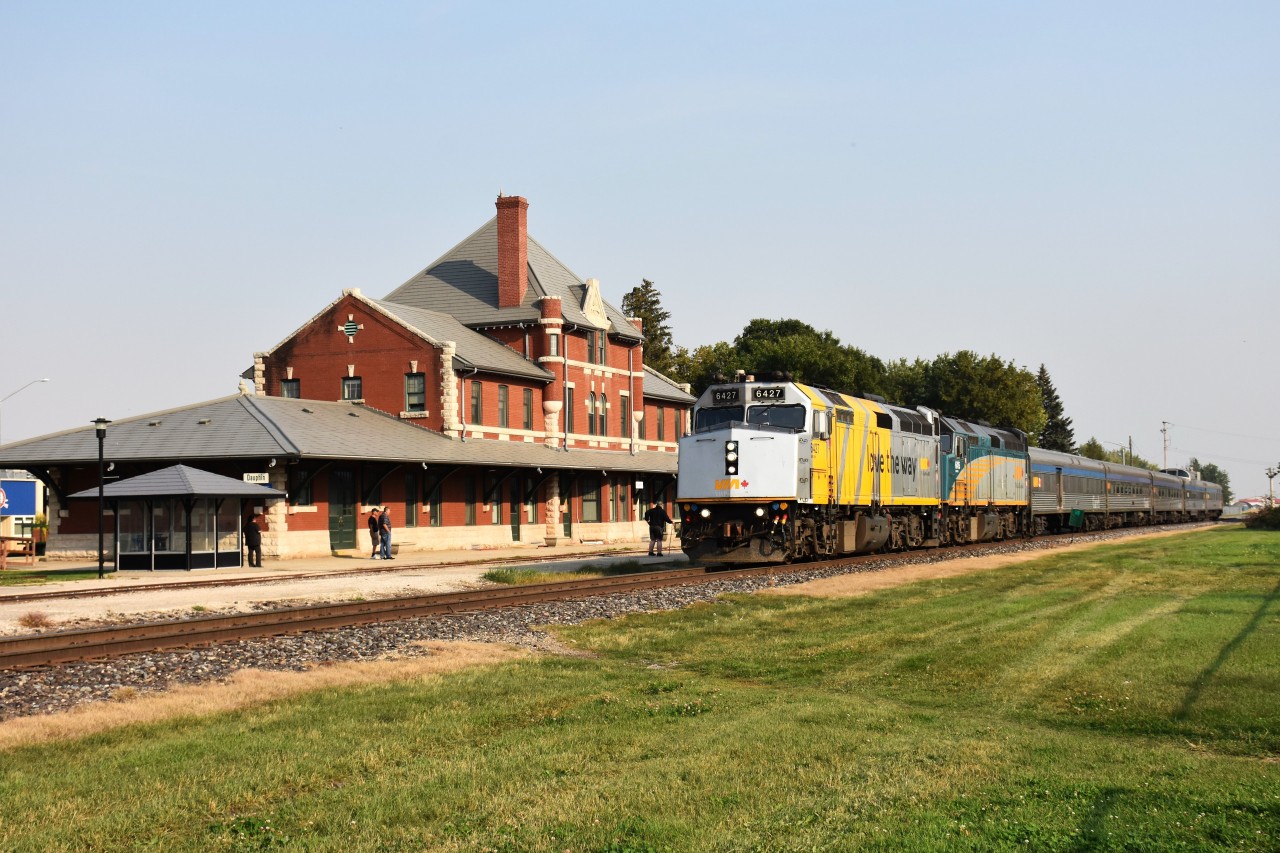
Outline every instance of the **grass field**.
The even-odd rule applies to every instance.
[[[0,849],[661,851],[666,850],[1277,850],[1280,833],[1280,534],[1222,529],[1119,545],[845,599],[757,596],[559,631],[564,641],[594,656],[533,659],[392,686],[323,691],[234,714],[180,720],[0,754]]]
[[[98,578],[97,569],[67,569],[18,567],[25,565],[14,560],[10,567],[0,573],[0,586],[16,586]]]

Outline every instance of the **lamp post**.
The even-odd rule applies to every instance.
[[[0,404],[29,387],[35,384],[51,381],[49,378],[42,378],[33,380],[11,393],[0,399]],[[2,431],[0,431],[0,444],[3,444],[2,435]]]
[[[100,417],[93,421],[98,444],[98,468],[99,480],[98,497],[99,501],[98,514],[98,579],[104,578],[104,517],[105,513],[104,486],[105,473],[104,466],[104,444],[106,432],[106,426],[112,422],[104,418]]]
[[[1280,472],[1280,464],[1266,469],[1265,473],[1269,481],[1268,509],[1274,507],[1274,493],[1273,491],[1274,479]]]
[[[1114,446],[1120,450],[1121,458],[1121,464],[1132,464],[1133,453],[1132,452],[1132,443],[1130,439],[1130,444],[1126,445],[1121,443],[1108,441],[1101,441],[1102,444]],[[1127,453],[1127,462],[1126,459],[1126,451]]]

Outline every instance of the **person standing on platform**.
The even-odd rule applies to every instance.
[[[262,568],[261,534],[263,530],[258,522],[258,516],[253,513],[243,527],[244,540],[248,550],[248,565],[251,567]]]
[[[379,507],[373,507],[370,511],[368,516],[367,525],[370,537],[372,550],[371,555],[372,559],[380,559],[380,530]]]
[[[381,558],[385,560],[389,560],[393,559],[391,551],[392,527],[388,508],[384,506],[379,517],[379,527],[381,542]]]
[[[649,525],[650,542],[648,552],[649,556],[663,556],[663,542],[665,537],[666,525],[671,524],[673,520],[655,497],[651,502],[651,508],[644,514],[644,519]]]

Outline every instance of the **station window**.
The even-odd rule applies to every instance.
[[[505,385],[498,385],[498,408],[499,426],[504,428],[509,426],[509,411],[508,406],[509,388]]]
[[[474,380],[471,384],[471,422],[474,424],[482,424],[483,400],[483,394],[482,383]]]
[[[345,401],[362,400],[363,398],[361,377],[343,377],[341,385],[341,400]]]
[[[526,388],[523,391],[523,429],[528,430],[533,430],[533,394],[532,389]]]
[[[425,403],[426,396],[425,389],[425,375],[419,372],[405,374],[405,412],[425,412],[426,408]]]
[[[300,379],[285,379],[281,381],[281,396],[285,398],[290,398],[297,399],[301,397],[300,390]]]

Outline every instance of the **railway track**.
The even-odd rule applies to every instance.
[[[65,663],[278,635],[361,625],[431,615],[468,612],[580,597],[700,582],[710,576],[703,568],[652,572],[552,583],[388,598],[356,602],[309,605],[233,615],[199,617],[135,624],[121,627],[86,629],[0,639],[0,671],[59,665]],[[730,574],[758,574],[768,570],[746,569]]]
[[[457,561],[448,563],[428,562],[415,563],[410,560],[395,566],[371,565],[344,570],[239,578],[216,578],[205,580],[90,589],[47,592],[15,593],[0,595],[0,604],[59,599],[82,599],[144,592],[287,583],[292,581],[400,572],[416,569],[444,569],[486,566],[533,565],[577,559],[587,560],[614,557],[641,556],[646,553],[637,549],[630,551],[615,551],[596,554],[540,556],[484,560]]]
[[[1014,543],[1025,549],[1031,543],[1071,544],[1076,539],[1056,536],[999,543],[982,543],[945,549],[842,557],[834,560],[791,565],[781,564],[740,569],[716,570],[690,568],[549,583],[386,598],[354,602],[308,605],[232,615],[206,616],[135,624],[121,627],[97,628],[0,638],[0,671],[47,667],[73,662],[250,639],[371,624],[425,616],[476,611],[758,575],[823,571],[875,563],[881,568],[969,556],[1008,549]]]

